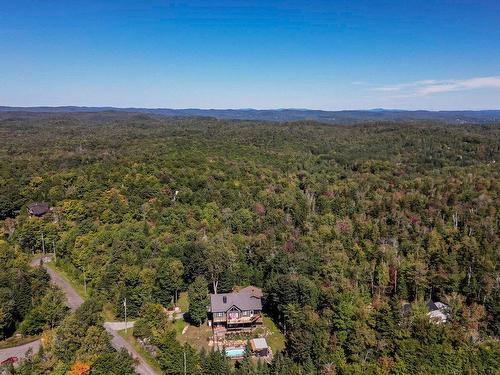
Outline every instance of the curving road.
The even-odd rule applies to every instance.
[[[111,344],[117,351],[124,347],[136,362],[135,371],[141,375],[158,375],[144,360],[134,348],[116,332],[125,328],[125,322],[105,322],[103,326],[112,336]],[[58,273],[44,264],[51,261],[51,257],[44,257],[43,265],[47,270],[51,278],[52,282],[62,289],[66,297],[68,306],[71,310],[75,310],[83,304],[83,300],[74,289],[71,285],[66,282]],[[24,357],[25,353],[31,348],[35,352],[39,351],[40,344],[40,340],[35,341],[24,345],[6,349],[0,349],[0,362],[10,357],[15,356],[19,358]],[[41,258],[36,258],[32,260],[31,264],[35,266],[39,264]],[[133,327],[134,322],[128,322],[127,327]]]
[[[45,264],[51,261],[51,257],[43,257],[43,265],[49,274],[52,282],[60,288],[64,293],[66,297],[67,301],[67,306],[73,311],[82,305],[84,301],[71,285],[66,282],[58,273],[49,267]],[[40,258],[36,258],[32,260],[31,264],[35,266],[40,265]]]
[[[117,330],[125,329],[125,324],[122,322],[105,322],[104,327],[112,336],[111,342],[114,348],[118,349],[121,348],[125,348],[134,359],[136,361],[135,370],[138,374],[147,375],[158,375],[139,355],[130,343],[129,343],[122,337],[118,334]],[[127,326],[129,328],[133,326],[133,322],[129,322]],[[120,325],[119,328],[114,328],[113,325]]]
[[[10,348],[2,349],[0,349],[0,362],[1,362],[10,357],[14,357],[21,358],[25,356],[26,352],[30,349],[32,349],[33,353],[34,353],[38,352],[40,345],[41,342],[38,338],[38,340],[22,345]]]

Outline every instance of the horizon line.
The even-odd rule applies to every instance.
[[[355,109],[320,109],[295,107],[261,108],[246,107],[240,108],[214,108],[192,107],[177,108],[169,107],[150,107],[128,106],[122,107],[103,105],[49,105],[19,106],[0,105],[0,109],[59,109],[64,108],[87,109],[134,110],[161,110],[184,111],[192,110],[207,111],[307,111],[330,112],[344,112],[348,111],[371,112],[381,111],[392,112],[469,112],[492,111],[500,111],[500,108],[465,109],[410,109],[388,108],[378,107],[380,108],[367,108],[363,109],[359,108]]]

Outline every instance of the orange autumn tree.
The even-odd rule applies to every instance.
[[[72,367],[70,371],[69,370],[69,375],[88,375],[90,371],[90,366],[84,363],[80,362],[76,362]]]

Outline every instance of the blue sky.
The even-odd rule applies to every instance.
[[[500,1],[375,1],[111,1],[49,1],[0,1],[0,105],[24,106],[47,105],[66,105],[186,108],[282,108],[343,109],[391,108],[414,109],[500,109]]]

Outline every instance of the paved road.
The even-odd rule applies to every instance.
[[[114,348],[125,348],[129,353],[137,362],[135,367],[135,371],[139,374],[144,375],[158,375],[139,355],[135,350],[124,338],[119,335],[117,331],[112,328],[112,325],[119,322],[105,322],[104,326],[108,333],[112,334],[112,338],[111,342]],[[124,323],[120,322],[118,323],[123,324],[123,329],[125,328]]]
[[[135,322],[133,321],[131,321],[126,324],[124,323],[126,322],[106,322],[105,324],[105,328],[109,328],[115,331],[123,330],[126,328],[130,329],[130,328],[134,327]]]
[[[40,344],[40,340],[37,340],[30,343],[15,347],[4,349],[0,349],[0,362],[10,357],[18,357],[19,359],[25,356],[26,352],[30,349],[32,349],[34,354],[35,353],[39,350]]]
[[[105,322],[104,327],[112,336],[111,344],[117,351],[124,347],[136,361],[135,371],[141,375],[157,375],[157,373],[149,366],[129,343],[118,334],[117,330],[125,329],[125,322]],[[76,310],[84,301],[73,288],[57,273],[51,269],[45,266],[51,278],[52,282],[60,287],[66,295],[68,305],[72,310]],[[12,356],[23,357],[26,352],[30,347],[33,348],[33,352],[38,352],[40,345],[40,340],[24,345],[12,348],[0,350],[0,361]],[[41,262],[39,258],[34,258],[30,264],[37,265]],[[128,322],[126,327],[133,327],[134,322]],[[45,257],[44,260],[46,262],[50,261],[50,257]]]
[[[45,263],[52,261],[50,257],[45,257],[44,260],[44,265],[51,278],[51,281],[59,287],[64,293],[66,297],[67,301],[67,305],[71,310],[75,310],[82,305],[84,301],[78,294],[73,287],[69,284],[56,272],[50,268],[45,265]],[[39,265],[40,261],[39,257],[32,260],[32,265]]]

